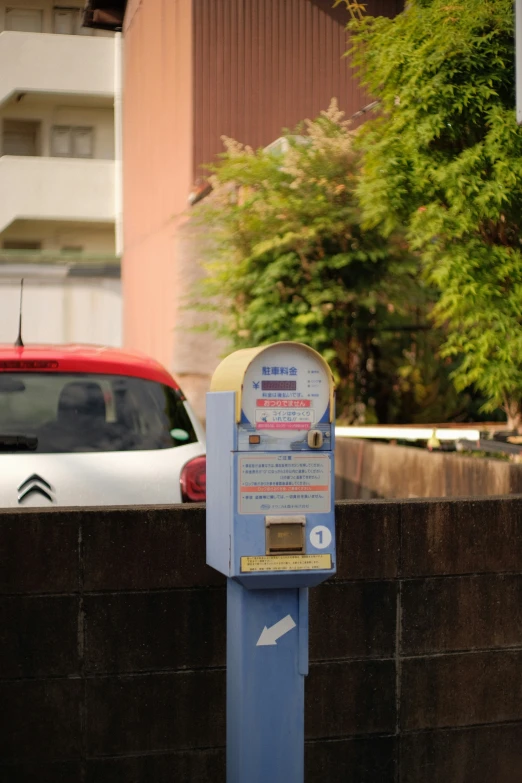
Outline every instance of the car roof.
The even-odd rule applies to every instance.
[[[123,375],[152,380],[179,390],[178,385],[168,371],[158,362],[143,354],[105,346],[78,344],[54,345],[37,344],[20,346],[0,344],[0,371],[29,371]]]

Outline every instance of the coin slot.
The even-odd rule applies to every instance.
[[[320,430],[309,430],[307,437],[308,446],[313,449],[318,449],[322,447],[324,441],[323,434]]]

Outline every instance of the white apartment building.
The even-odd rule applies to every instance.
[[[35,309],[49,312],[50,317],[33,319],[27,339],[41,342],[50,339],[58,342],[89,338],[88,318],[97,320],[98,328],[92,330],[93,340],[100,341],[99,324],[107,320],[106,308],[112,309],[106,341],[117,345],[121,339],[121,327],[117,328],[114,321],[121,321],[121,300],[113,270],[109,275],[110,296],[103,298],[106,263],[116,266],[121,252],[121,164],[120,119],[121,46],[120,35],[81,27],[84,0],[0,0],[0,341],[8,340],[11,330],[12,293],[23,271],[28,297],[40,303]],[[77,302],[67,322],[63,313],[72,309],[65,306],[65,299]],[[85,296],[65,290],[72,285],[85,289]],[[81,312],[86,323],[79,330],[77,314]],[[48,309],[45,300],[52,288],[54,293]],[[59,279],[63,292],[62,303],[56,287]],[[91,270],[83,277],[79,271],[91,264]],[[76,274],[64,274],[66,270],[77,269]],[[93,268],[101,263],[98,277]]]

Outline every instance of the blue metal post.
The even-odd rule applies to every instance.
[[[232,579],[227,579],[227,783],[304,783],[304,678],[308,668],[308,592],[307,588],[248,590]]]

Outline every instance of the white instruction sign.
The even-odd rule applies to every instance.
[[[266,429],[299,429],[297,430],[310,429],[314,420],[314,411],[311,407],[303,408],[291,408],[261,407],[256,410],[255,426],[257,430]]]
[[[331,509],[331,492],[330,457],[326,454],[297,453],[293,454],[239,456],[238,461],[238,501],[239,513],[245,514],[290,513],[301,512],[329,513]]]

